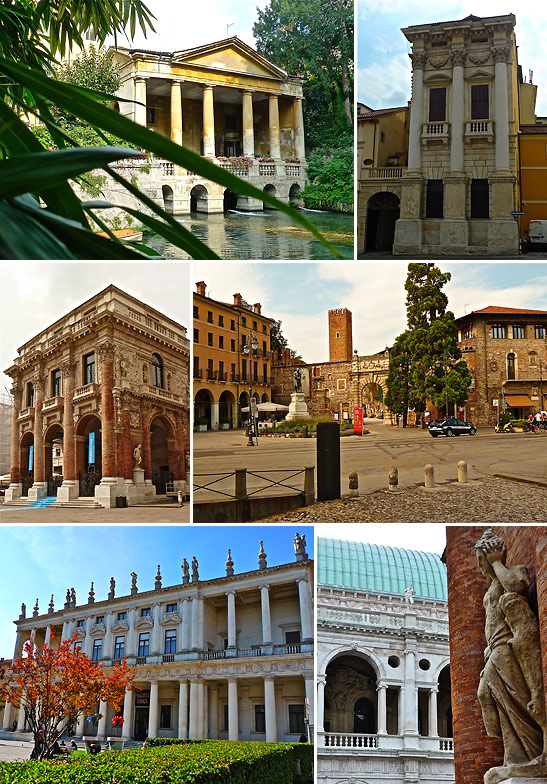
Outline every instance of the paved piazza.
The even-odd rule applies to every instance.
[[[17,739],[12,740],[10,739],[0,738],[0,762],[10,762],[25,761],[29,759],[32,749],[34,744],[30,741]]]
[[[0,523],[57,523],[61,524],[74,523],[103,523],[120,524],[151,523],[158,524],[173,523],[182,524],[190,522],[190,506],[187,502],[182,508],[174,505],[166,506],[159,505],[142,507],[136,506],[123,509],[107,509],[97,508],[93,509],[77,508],[39,508],[11,507],[6,503],[0,505]]]

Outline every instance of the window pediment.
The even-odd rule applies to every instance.
[[[125,632],[129,630],[129,626],[127,622],[125,621],[116,621],[112,627],[112,632]]]
[[[160,623],[163,626],[181,623],[181,618],[178,613],[165,613],[163,617],[161,618]]]
[[[96,637],[101,636],[106,634],[106,628],[104,624],[98,623],[100,624],[95,624],[91,627],[90,634],[92,637]]]
[[[428,86],[432,86],[436,84],[443,86],[447,85],[451,83],[452,79],[451,75],[446,74],[437,72],[430,72],[424,76],[424,84],[427,84]]]
[[[153,627],[153,620],[151,616],[144,616],[137,619],[134,624],[135,628],[140,629],[149,629]]]
[[[471,73],[466,75],[465,79],[468,81],[478,80],[492,82],[494,77],[493,73],[481,69],[477,69]]]

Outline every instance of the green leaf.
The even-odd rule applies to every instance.
[[[34,218],[9,203],[0,201],[0,239],[11,254],[5,258],[30,259],[73,259],[74,257],[65,245],[53,233],[43,226]]]

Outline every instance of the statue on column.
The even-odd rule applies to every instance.
[[[527,569],[522,565],[506,566],[506,549],[504,540],[488,527],[474,546],[479,567],[490,583],[483,600],[486,614],[485,636],[487,645],[484,653],[485,665],[480,677],[478,696],[488,737],[502,738],[504,749],[504,764],[489,770],[484,777],[485,784],[496,784],[510,778],[535,778],[547,781],[547,724],[538,620],[531,608],[528,599],[529,579]]]
[[[75,589],[72,587],[70,590],[70,603],[72,608],[75,608],[77,602]]]
[[[294,538],[294,543],[295,557],[297,561],[307,560],[308,556],[306,552],[306,540],[305,535],[301,535],[297,532]]]
[[[115,597],[115,590],[116,584],[115,580],[112,576],[110,579],[110,590],[108,594],[108,599],[112,601]]]
[[[65,609],[69,609],[71,604],[71,595],[70,590],[68,587],[67,590],[65,599],[65,603],[64,607]]]
[[[264,550],[262,539],[260,542],[260,547],[258,557],[258,564],[259,570],[267,569],[267,555]]]
[[[131,574],[131,595],[135,595],[138,593],[137,580],[137,575],[134,571]]]
[[[19,617],[19,621],[20,620],[26,619],[26,605],[27,604],[23,603],[21,605],[21,612]]]
[[[188,584],[190,579],[190,570],[189,565],[185,557],[184,559],[183,557],[182,568],[183,584]]]
[[[298,393],[302,393],[302,373],[298,367],[293,374],[293,381],[294,391]]]
[[[194,556],[192,560],[192,582],[195,582],[199,580],[198,563],[198,559]]]

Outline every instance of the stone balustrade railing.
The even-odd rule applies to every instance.
[[[407,168],[405,167],[388,166],[386,167],[374,167],[363,170],[364,179],[398,179],[402,177]]]
[[[351,748],[356,748],[369,749],[378,747],[378,737],[375,735],[371,735],[355,733],[340,733],[326,732],[324,735],[324,747]]]
[[[447,138],[449,134],[449,124],[445,122],[429,122],[423,124],[422,137],[423,139],[438,138]]]
[[[329,622],[360,625],[369,627],[395,629],[402,628],[406,625],[404,615],[381,612],[342,610],[318,606],[318,621],[323,620]],[[448,635],[448,621],[432,618],[430,619],[420,619],[416,624],[416,628],[429,632]]]
[[[446,751],[453,752],[454,746],[453,738],[439,738],[439,751]]]

